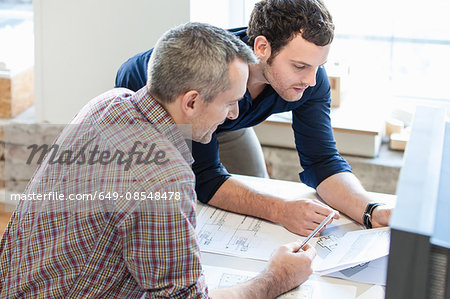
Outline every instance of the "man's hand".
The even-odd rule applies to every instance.
[[[274,285],[278,287],[279,294],[286,292],[298,286],[306,281],[312,273],[311,263],[316,255],[316,250],[312,247],[306,244],[300,252],[299,250],[302,242],[291,242],[293,243],[286,244],[282,246],[274,253],[269,262],[267,269],[263,275],[267,274],[272,276]]]
[[[390,216],[391,216],[392,208],[387,205],[380,205],[375,208],[372,213],[371,223],[373,228],[379,227],[386,226],[389,224]]]
[[[331,208],[316,199],[299,199],[291,201],[287,201],[279,197],[259,192],[251,188],[237,179],[231,177],[219,188],[208,204],[226,210],[246,215],[249,215],[265,219],[282,225],[292,232],[305,236],[309,235],[331,212]],[[338,219],[340,214],[336,214],[333,219]]]
[[[335,209],[340,211],[359,223],[363,224],[363,215],[368,203],[375,201],[363,187],[357,178],[351,173],[343,172],[332,175],[320,183],[316,190],[319,195],[327,204]],[[392,209],[389,205],[377,206],[372,214],[371,222],[373,227],[387,226],[388,225]]]
[[[301,242],[294,242],[282,246],[275,252],[269,261],[268,267],[258,276],[245,283],[230,288],[211,290],[209,295],[213,298],[238,298],[242,299],[251,298],[274,298],[298,286],[306,281],[312,273],[311,265],[316,253],[315,249],[307,244],[300,252]]]
[[[309,235],[333,210],[316,199],[296,199],[298,200],[280,202],[277,222],[281,224],[286,228],[292,232],[305,236]],[[332,220],[327,224],[330,224],[333,219],[338,219],[340,214],[336,212],[336,213]],[[316,236],[317,236],[326,229],[325,225]]]

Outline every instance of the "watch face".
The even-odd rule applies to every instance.
[[[368,229],[372,228],[371,219],[371,214],[373,211],[375,206],[377,206],[377,204],[368,204],[366,210],[363,215],[363,222],[364,226]]]

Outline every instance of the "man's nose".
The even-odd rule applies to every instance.
[[[235,103],[229,111],[227,117],[228,119],[233,120],[237,118],[239,114],[239,107],[238,103]]]
[[[303,83],[305,83],[309,86],[315,86],[316,84],[316,79],[317,69],[319,68],[310,68],[309,72],[308,72],[306,77],[304,78]]]

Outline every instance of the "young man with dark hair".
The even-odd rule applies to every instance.
[[[334,34],[334,26],[330,14],[321,0],[268,0],[257,3],[252,13],[248,29],[235,32],[241,39],[249,44],[260,60],[259,64],[250,66],[250,73],[244,98],[239,102],[240,116],[233,120],[228,120],[218,127],[209,145],[193,143],[193,155],[195,160],[193,167],[197,179],[196,190],[201,201],[223,209],[260,217],[281,224],[291,231],[307,236],[332,210],[317,200],[301,199],[289,201],[252,190],[228,173],[219,160],[219,138],[223,133],[253,126],[263,121],[272,114],[292,110],[295,141],[303,171],[299,174],[302,182],[316,189],[319,196],[329,205],[368,227],[387,225],[390,217],[391,208],[374,203],[359,181],[351,172],[351,167],[338,153],[333,135],[330,118],[330,86],[326,72],[322,65],[326,62]],[[118,71],[115,85],[129,87],[145,78],[145,73],[140,72],[151,54],[151,49],[129,59]],[[237,157],[247,153],[240,151],[232,153]]]

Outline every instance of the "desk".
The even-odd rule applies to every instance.
[[[314,189],[310,188],[303,184],[299,183],[243,176],[234,176],[253,188],[266,193],[271,193],[289,199],[293,199],[301,197],[306,198],[318,198]],[[210,266],[230,268],[241,270],[256,272],[262,271],[266,266],[267,262],[256,260],[218,254],[205,252],[202,252],[202,264]],[[360,283],[328,277],[312,275],[309,280],[321,281],[328,284],[343,285],[350,285],[356,287],[356,298],[361,299],[373,299],[384,298],[385,291],[383,286]],[[395,196],[391,195],[376,193],[371,193],[376,200],[384,202],[391,202],[395,201]],[[199,213],[204,206],[199,203],[197,213]]]

